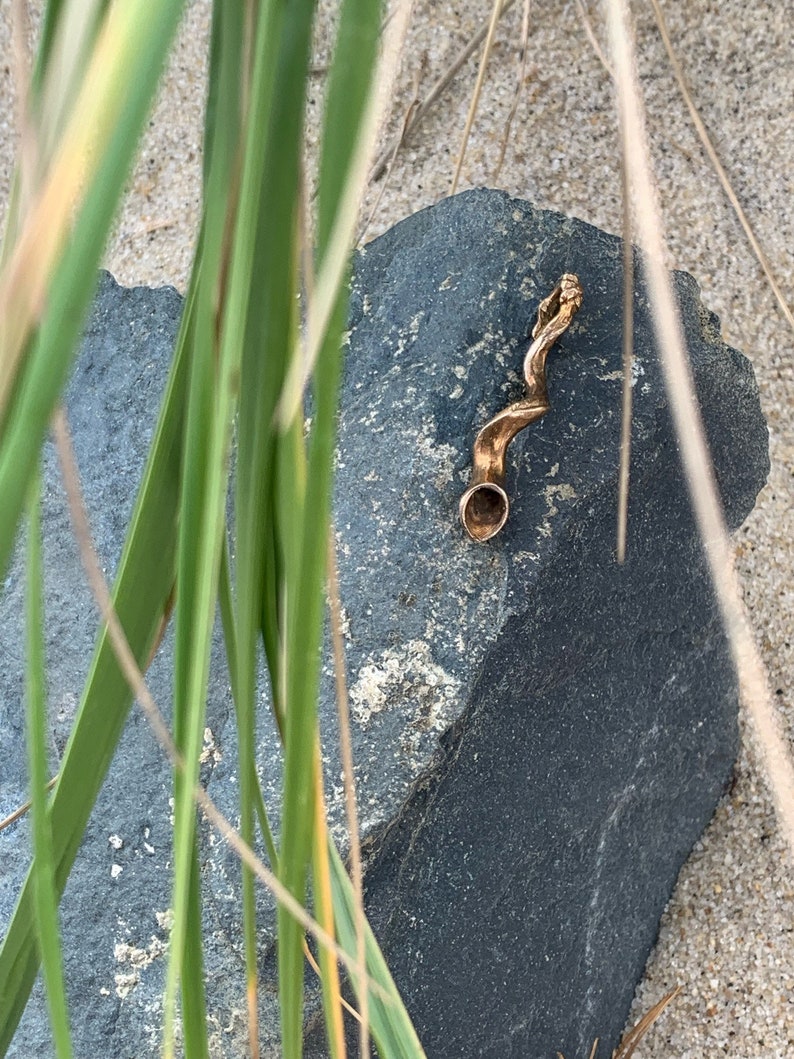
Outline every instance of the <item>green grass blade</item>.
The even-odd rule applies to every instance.
[[[346,320],[346,295],[339,295],[315,370],[313,418],[304,499],[295,514],[300,543],[296,574],[288,579],[287,672],[286,677],[287,697],[282,858],[282,878],[295,897],[304,901],[306,869],[314,827],[320,826],[313,809],[307,777],[311,774],[324,604],[325,542],[329,515],[338,390],[341,367],[341,336]],[[377,44],[379,4],[346,2],[342,9],[325,118],[318,198],[318,261],[322,262],[357,140],[369,90]],[[282,1005],[283,1048],[288,1056],[300,1055],[303,963],[300,928],[281,910],[279,914],[279,964]],[[324,973],[325,983],[333,993],[332,975]]]
[[[176,988],[181,985],[186,1059],[205,1059],[208,1053],[204,992],[199,870],[193,793],[203,736],[211,636],[219,594],[239,730],[241,832],[251,845],[257,816],[274,867],[294,897],[304,904],[309,865],[314,855],[315,899],[330,931],[337,913],[356,951],[353,904],[349,883],[329,880],[320,810],[316,733],[325,554],[341,361],[340,339],[346,320],[343,255],[328,249],[367,108],[382,5],[371,0],[344,0],[328,92],[320,168],[318,263],[335,262],[322,313],[332,306],[314,376],[314,417],[307,455],[301,411],[282,427],[275,417],[298,332],[299,194],[307,75],[314,0],[262,0],[261,4],[214,4],[204,159],[205,209],[189,298],[163,411],[116,582],[116,608],[136,656],[143,667],[176,578],[176,642],[174,666],[174,735],[188,767],[175,778],[174,915],[165,1004],[164,1055],[175,1054]],[[4,568],[49,417],[65,380],[93,289],[95,268],[181,2],[130,0],[125,12],[138,11],[140,38],[129,48],[118,112],[49,285],[44,314],[27,342],[0,429],[0,574]],[[130,694],[102,634],[48,816],[52,832],[54,892],[62,892],[87,819],[129,710]],[[33,899],[41,859],[29,875],[0,953],[0,1055],[6,1051],[38,968]],[[263,635],[285,755],[281,850],[275,850],[254,761],[258,635]],[[303,1022],[303,931],[290,916],[278,911],[282,1054],[288,1059],[301,1055]],[[373,1016],[373,1032],[385,1056],[422,1054],[398,997]],[[256,1047],[256,930],[252,876],[243,870],[243,909],[252,1052]],[[225,508],[234,417],[237,423],[235,594],[225,550]],[[322,957],[324,1001],[338,1032],[338,978],[334,961]],[[53,0],[48,11],[39,69],[45,75],[63,5]],[[368,935],[367,958],[377,962],[377,947]],[[339,1032],[331,1049],[344,1052]]]
[[[39,951],[42,963],[55,1049],[58,1059],[71,1059],[72,1051],[65,991],[58,914],[58,895],[55,883],[52,849],[52,834],[47,809],[47,740],[48,724],[46,698],[42,562],[41,556],[40,505],[40,487],[37,479],[30,495],[28,532],[26,622],[27,636],[27,666],[26,711],[34,854],[32,874],[33,902]]]
[[[368,924],[365,931],[367,973],[383,992],[369,989],[368,1006],[372,1033],[382,1059],[424,1059],[425,1054],[372,931]],[[343,863],[333,843],[329,842],[330,863],[337,931],[340,945],[354,957],[357,949],[357,922],[355,893]],[[353,985],[359,997],[361,987],[354,977]],[[383,993],[390,999],[385,1000]]]
[[[278,509],[274,476],[280,459],[272,437],[272,411],[284,377],[285,351],[291,347],[296,327],[296,218],[305,93],[313,3],[303,0],[294,4],[273,3],[260,9],[251,114],[257,141],[249,140],[238,224],[251,225],[252,243],[246,230],[237,230],[234,295],[245,310],[240,316],[229,313],[229,328],[239,319],[245,320],[243,374],[239,427],[237,593],[239,614],[246,626],[238,625],[240,672],[250,684],[252,638],[267,612],[265,643],[271,665],[281,656],[281,616],[290,592],[283,589],[284,538],[274,543],[272,524],[284,514]],[[303,973],[302,933],[289,919],[279,916],[279,972],[282,1007],[282,1047],[285,1057],[301,1054]],[[300,901],[304,899],[309,848],[305,841],[293,847],[288,822],[284,819],[279,866],[283,879]],[[280,699],[281,673],[274,665],[274,698]],[[250,687],[241,688],[241,702],[251,702]],[[250,719],[245,720],[249,735],[241,730],[242,743],[250,744]],[[251,300],[252,285],[256,277],[256,301]],[[286,808],[286,817],[292,819],[294,803]]]
[[[185,339],[190,315],[187,309],[158,423],[118,571],[114,593],[114,604],[139,665],[144,668],[172,589],[174,576],[177,506],[180,478],[186,370]],[[50,803],[56,888],[62,894],[93,805],[118,743],[133,697],[119,668],[105,630],[100,634],[78,714],[66,748],[58,783]],[[38,968],[32,902],[32,877],[28,875],[0,951],[0,1055],[4,1055],[26,1003]]]
[[[379,0],[344,0],[341,6],[339,26],[328,83],[324,117],[318,193],[318,225],[317,230],[318,256],[321,261],[327,245],[348,174],[352,156],[372,87],[372,78],[377,54],[383,5]]]
[[[239,685],[236,662],[237,655],[235,619],[229,565],[228,548],[224,545],[219,587],[219,601],[225,641],[233,699],[236,703],[239,696]],[[254,810],[261,831],[271,868],[278,876],[278,856],[256,768],[255,758],[249,764],[252,770],[251,785],[253,793]]]
[[[268,115],[271,109],[275,68],[274,48],[282,15],[277,4],[265,4],[260,11],[251,50],[253,58],[246,122],[240,191],[222,340],[224,350],[242,349],[242,381],[237,429],[237,452],[235,489],[236,589],[234,657],[229,660],[236,674],[235,704],[238,734],[240,834],[247,844],[254,844],[254,819],[257,811],[272,863],[277,863],[256,770],[255,747],[259,634],[265,598],[265,579],[273,583],[273,572],[267,568],[273,553],[273,534],[268,530],[273,459],[273,438],[267,410],[280,377],[278,361],[263,354],[258,328],[250,327],[251,314],[259,322],[255,295],[261,284],[261,274],[253,268],[257,253],[257,239],[262,229],[262,210],[272,208],[262,195],[268,143]],[[253,1054],[258,1046],[258,967],[254,873],[244,864],[242,870],[242,908],[250,1046]]]
[[[135,46],[129,49],[126,68],[120,72],[125,84],[114,117],[112,134],[88,183],[81,209],[48,289],[43,316],[16,384],[13,403],[3,419],[0,437],[0,567],[0,578],[5,573],[24,499],[54,406],[65,384],[96,283],[96,271],[137,144],[182,7],[181,0],[165,0],[146,4],[138,0],[141,13],[135,27]]]
[[[188,926],[183,958],[182,999],[182,1034],[185,1059],[209,1059],[204,971],[200,884],[200,865],[197,841],[194,837],[189,867],[187,906],[185,919]]]
[[[175,1054],[176,987],[181,983],[184,1013],[189,1005],[195,1008],[194,1021],[204,1026],[203,987],[199,960],[186,961],[188,940],[201,936],[200,906],[193,872],[196,814],[193,801],[203,737],[211,641],[224,536],[232,426],[240,381],[240,347],[220,341],[227,296],[224,284],[227,275],[229,243],[237,207],[241,138],[240,124],[241,86],[245,10],[238,5],[222,4],[215,13],[212,60],[217,85],[211,120],[211,157],[206,169],[205,205],[202,253],[197,265],[196,319],[193,334],[179,522],[174,680],[174,739],[186,762],[185,772],[175,776],[173,922],[164,1007],[164,1056]],[[206,1033],[202,1049],[192,1054],[206,1054]]]

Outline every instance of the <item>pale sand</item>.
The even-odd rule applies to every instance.
[[[745,748],[738,759],[736,783],[682,872],[635,1003],[635,1018],[677,982],[685,989],[636,1056],[671,1059],[720,1055],[773,1059],[794,1054],[794,881],[755,756]],[[794,622],[792,558],[794,452],[792,338],[694,134],[645,4],[639,16],[640,65],[674,265],[692,272],[702,287],[705,303],[720,315],[725,338],[753,359],[770,431],[772,466],[770,480],[736,543],[746,595],[777,703],[789,734],[794,716],[791,688]],[[694,90],[694,96],[742,201],[790,300],[794,300],[794,211],[790,209],[794,155],[794,65],[790,12],[785,4],[692,0],[667,5],[674,43]],[[586,38],[572,2],[553,1],[533,8],[529,70],[498,186],[544,207],[563,211],[617,233],[622,229],[618,153],[609,79]],[[200,129],[209,0],[193,0],[106,264],[122,283],[184,286],[199,207]],[[440,105],[400,153],[369,237],[447,193],[477,67],[470,60]],[[398,129],[418,76],[420,97],[490,11],[486,0],[436,3],[418,3],[391,122]],[[514,90],[521,2],[503,20],[459,187],[493,183],[493,170]],[[0,113],[0,184],[5,199],[12,146],[11,78],[7,66],[3,71]],[[0,29],[4,55],[8,56],[8,5],[3,5]],[[322,76],[318,75],[311,113],[320,111]],[[323,30],[316,62],[324,61]]]

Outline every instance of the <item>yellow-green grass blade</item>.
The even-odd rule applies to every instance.
[[[268,118],[272,109],[274,79],[277,66],[274,50],[283,13],[280,4],[263,4],[250,43],[251,79],[248,91],[239,200],[229,274],[222,340],[223,349],[242,349],[240,400],[236,439],[235,523],[236,539],[235,565],[236,579],[234,657],[229,660],[236,673],[235,706],[238,731],[240,834],[246,843],[254,845],[254,813],[258,810],[273,861],[272,839],[263,809],[255,761],[258,644],[267,578],[270,596],[276,592],[272,563],[274,544],[272,528],[272,470],[274,457],[271,407],[281,379],[279,325],[284,323],[284,316],[269,317],[259,310],[257,292],[277,284],[292,293],[295,282],[284,268],[268,273],[260,258],[272,248],[268,220],[274,211],[272,195],[265,193],[268,156]],[[253,872],[244,864],[242,870],[242,905],[250,1047],[255,1055],[258,1035],[256,906]]]
[[[72,1051],[63,970],[58,913],[58,895],[55,884],[50,822],[47,812],[47,735],[49,728],[47,719],[43,592],[40,516],[40,488],[37,474],[30,493],[28,533],[26,613],[27,653],[26,708],[27,734],[34,857],[32,872],[33,903],[39,952],[42,964],[55,1050],[58,1059],[71,1059]]]
[[[382,1059],[424,1059],[425,1053],[372,931],[368,924],[365,930],[367,974],[381,989],[369,989],[368,1006],[372,1034]],[[342,861],[333,843],[329,842],[329,854],[338,940],[343,949],[355,958],[357,947],[357,922],[355,893]],[[357,995],[361,995],[361,985],[353,975],[352,982]]]
[[[174,581],[177,505],[180,477],[186,374],[185,340],[190,330],[190,301],[189,296],[162,408],[116,578],[114,605],[139,665],[144,668],[165,612]],[[81,702],[49,808],[57,892],[62,893],[100,787],[108,769],[132,701],[131,693],[118,665],[105,629],[99,638]],[[38,968],[32,902],[32,876],[28,874],[0,951],[0,1056],[5,1054],[28,997]]]
[[[174,1055],[177,987],[182,984],[183,1024],[189,1034],[199,1026],[206,1045],[203,975],[200,960],[188,957],[188,939],[201,936],[201,919],[197,888],[195,836],[196,815],[192,792],[197,780],[204,725],[210,648],[220,547],[222,504],[216,498],[224,486],[224,424],[231,416],[222,408],[228,397],[224,374],[215,379],[212,302],[207,296],[207,286],[218,273],[218,265],[208,267],[207,247],[214,247],[207,229],[196,303],[196,320],[192,338],[179,513],[176,586],[173,738],[185,761],[185,771],[174,775],[174,836],[173,919],[164,1010],[164,1056]],[[194,1055],[193,1047],[201,1047],[201,1037],[186,1044],[187,1054]]]
[[[332,64],[329,73],[324,114],[318,193],[318,215],[317,228],[318,258],[322,260],[349,172],[350,164],[372,88],[372,80],[377,54],[383,8],[382,0],[343,0]]]
[[[288,627],[284,802],[281,855],[283,864],[289,865],[281,877],[300,900],[305,899],[305,873],[314,828],[320,826],[311,797],[312,754],[317,722],[316,706],[319,687],[320,650],[323,622],[324,535],[327,531],[336,406],[338,356],[334,350],[331,360],[319,359],[314,378],[330,385],[327,393],[316,393],[300,540],[298,580],[290,594],[291,610]],[[280,950],[281,965],[291,978],[285,979],[302,1000],[303,963],[301,928],[280,909],[279,938],[282,945],[284,936],[298,949],[300,964],[291,966]],[[295,1012],[294,994],[287,999],[292,1001],[293,1024],[290,1045],[296,1051],[285,1053],[299,1055],[301,1025]],[[345,313],[343,304],[335,322],[339,328],[329,342],[338,344]]]
[[[329,848],[324,797],[321,748],[318,730],[315,744],[314,793],[316,823],[314,829],[312,855],[312,885],[315,918],[330,937],[336,937],[329,857]],[[336,956],[323,946],[319,948],[319,961],[327,1037],[331,1059],[344,1059],[346,1053],[340,976]]]
[[[235,703],[239,696],[236,661],[237,656],[235,618],[229,566],[228,547],[224,544],[219,586],[219,602],[228,662],[232,695]],[[248,764],[252,770],[251,785],[255,813],[262,835],[271,868],[278,876],[278,856],[256,768],[255,758]]]
[[[74,103],[75,91],[83,76],[87,59],[96,39],[96,32],[107,6],[107,0],[81,0],[65,4],[58,0],[48,0],[42,18],[35,64],[31,72],[24,117],[27,126],[19,136],[25,146],[14,175],[10,191],[4,244],[0,257],[0,266],[5,264],[17,235],[23,187],[28,195],[38,187],[63,127],[64,120]]]
[[[241,74],[245,11],[238,5],[223,5],[215,11],[212,64],[216,84],[211,122],[211,157],[206,170],[203,241],[197,281],[196,324],[193,335],[179,522],[174,680],[174,739],[186,762],[185,773],[175,775],[173,922],[164,1007],[164,1055],[169,1058],[175,1050],[176,990],[181,982],[184,1027],[195,1036],[185,1043],[191,1056],[207,1054],[203,976],[196,939],[201,937],[201,919],[195,848],[196,811],[193,801],[203,737],[211,641],[224,536],[232,426],[240,386],[240,346],[221,340],[229,291],[224,285],[228,275],[229,243],[236,216],[241,142],[240,115]],[[193,958],[189,959],[188,942],[193,945]]]
[[[62,23],[63,17],[70,5],[70,0],[47,0],[42,19],[39,42],[36,58],[36,62],[32,75],[32,86],[35,94],[37,95],[49,64],[56,34]],[[101,18],[109,4],[110,0],[99,0],[97,16]]]
[[[241,196],[239,222],[256,234],[250,251],[242,237],[238,243],[241,285],[248,270],[246,255],[251,251],[250,290],[235,292],[249,300],[243,315],[245,325],[238,454],[237,569],[238,615],[245,618],[246,628],[238,627],[238,652],[250,687],[242,689],[241,701],[251,702],[251,626],[266,620],[266,649],[274,669],[274,698],[280,699],[281,616],[290,593],[283,539],[274,544],[272,524],[282,518],[273,477],[279,460],[272,435],[272,412],[284,375],[285,351],[291,347],[296,327],[296,221],[304,107],[313,3],[304,0],[291,4],[275,3],[262,8],[259,14],[251,120],[257,120],[256,143],[249,141],[244,178],[247,193]],[[300,1055],[303,1000],[302,932],[290,922],[279,938],[280,992],[282,1003],[282,1047],[284,1056]],[[279,862],[282,877],[299,901],[304,900],[309,846],[299,842],[297,855],[289,833],[292,808],[287,804]],[[311,769],[302,778],[304,788],[310,791]],[[249,583],[241,602],[239,594],[244,578]],[[271,60],[263,50],[273,48]]]
[[[320,827],[308,787],[316,717],[324,602],[325,546],[328,522],[341,359],[341,335],[346,322],[347,298],[341,294],[330,319],[314,376],[314,415],[309,443],[305,496],[298,525],[300,544],[297,577],[288,579],[289,607],[287,641],[285,764],[282,855],[282,879],[300,902],[305,898],[306,865],[314,828]],[[318,262],[322,262],[358,135],[368,95],[377,44],[380,4],[345,2],[342,8],[325,117],[318,197]],[[281,909],[279,913],[279,964],[282,1007],[283,1047],[287,1056],[300,1055],[301,1041],[303,963],[300,928]],[[332,991],[334,982],[324,974]]]
[[[107,144],[96,154],[94,171],[86,174],[86,185],[80,210],[47,287],[47,298],[35,333],[28,342],[0,428],[0,559],[0,577],[5,573],[24,499],[55,402],[64,386],[96,283],[96,270],[150,104],[182,8],[181,0],[161,0],[149,3],[147,13],[135,27],[136,42],[127,49],[127,61],[119,76],[125,78],[124,90],[118,97]]]

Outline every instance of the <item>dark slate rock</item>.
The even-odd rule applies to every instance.
[[[679,868],[702,831],[729,777],[737,741],[737,690],[688,503],[657,360],[642,274],[635,292],[634,444],[628,562],[619,568],[613,555],[620,396],[620,241],[584,224],[492,192],[476,191],[447,200],[399,224],[359,255],[354,284],[335,505],[362,826],[367,839],[367,898],[371,919],[430,1056],[585,1056],[597,1034],[606,1053],[615,1044]],[[133,712],[67,889],[63,915],[78,1054],[133,1056],[153,1050],[159,1026],[165,931],[154,915],[168,907],[168,773],[143,722]],[[105,278],[68,401],[102,555],[112,570],[150,432],[180,306],[173,292],[123,291]],[[499,537],[483,547],[470,543],[457,523],[457,499],[467,483],[472,442],[479,425],[521,392],[519,369],[538,303],[563,271],[576,271],[585,289],[584,307],[549,359],[550,414],[512,442],[509,464],[510,519]],[[693,279],[677,272],[675,282],[727,519],[736,528],[750,510],[768,469],[767,438],[750,364],[720,341],[718,320],[701,306]],[[48,471],[47,526],[50,613],[54,750],[76,701],[87,664],[93,616],[68,536],[63,498]],[[213,1055],[242,1055],[244,1008],[236,862],[221,844],[203,836]],[[4,633],[0,690],[0,814],[25,797],[19,699],[21,690],[20,567],[8,579],[0,617]],[[235,745],[226,674],[219,656],[213,669],[208,718],[216,749],[204,766],[211,793],[229,815],[236,814]],[[345,844],[331,674],[325,670],[322,707],[332,827]],[[27,824],[1,835],[0,922],[7,918],[24,867]],[[41,992],[29,1006],[12,1055],[50,1055]],[[263,691],[261,758],[266,791],[278,790],[280,763]],[[273,994],[263,988],[264,1052],[278,1055]],[[270,901],[261,897],[263,973],[272,971]],[[168,702],[167,651],[151,675],[156,698]],[[124,943],[147,954],[136,972]],[[309,1032],[308,1053],[323,1053],[318,1033]]]

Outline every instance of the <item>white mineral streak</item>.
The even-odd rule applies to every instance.
[[[163,955],[168,947],[166,942],[152,935],[149,944],[146,948],[139,948],[125,942],[116,943],[114,947],[114,958],[119,965],[125,965],[129,968],[114,975],[117,996],[122,999],[126,998],[140,982],[140,973],[156,959]]]
[[[639,358],[635,355],[632,362],[631,375],[631,384],[634,388],[640,377],[645,375],[645,370]],[[623,371],[621,368],[596,376],[600,381],[623,381]]]
[[[458,457],[458,452],[454,446],[438,442],[435,437],[434,424],[429,424],[429,432],[418,436],[415,443],[415,451],[420,459],[424,474],[432,478],[435,489],[441,489],[453,481],[455,464]]]
[[[460,681],[446,671],[434,661],[428,644],[421,640],[411,640],[400,647],[386,650],[378,658],[362,666],[350,691],[351,712],[355,721],[363,727],[368,727],[375,716],[385,711],[407,703],[412,707],[408,712],[408,729],[404,743],[405,749],[411,750],[423,732],[441,732],[451,723],[460,689]]]
[[[552,533],[551,520],[560,512],[556,501],[566,501],[575,499],[577,495],[573,487],[568,483],[558,483],[544,487],[543,494],[547,508],[543,521],[536,529],[539,534],[544,537],[550,537]]]

